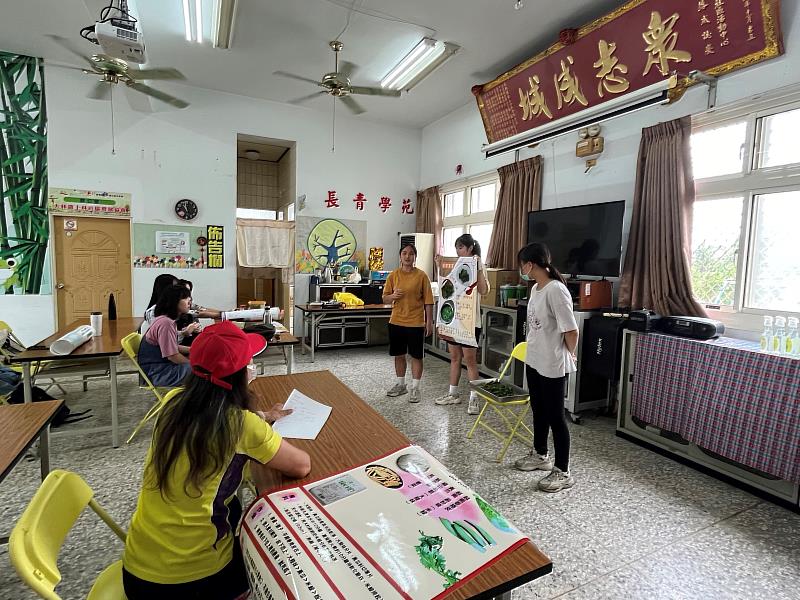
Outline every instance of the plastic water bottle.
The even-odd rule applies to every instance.
[[[798,332],[798,317],[788,317],[788,330],[784,345],[784,354],[790,356],[796,357],[800,356],[800,335]]]
[[[763,352],[771,352],[773,345],[773,317],[766,315],[763,320],[764,326],[760,340],[760,347]]]
[[[785,327],[786,323],[785,317],[781,316],[776,316],[774,320],[775,325],[775,329],[773,337],[772,353],[779,355],[783,354],[785,347],[786,331]]]

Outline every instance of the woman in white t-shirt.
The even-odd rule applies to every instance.
[[[449,386],[448,394],[435,400],[436,405],[457,404],[461,402],[458,386],[462,368],[462,359],[466,366],[469,380],[475,380],[479,378],[477,362],[477,353],[481,332],[481,326],[480,301],[476,302],[475,331],[476,345],[463,344],[448,340],[448,347],[451,358]],[[463,234],[456,239],[455,246],[457,257],[477,257],[478,262],[476,290],[479,295],[483,296],[489,293],[489,286],[484,264],[481,259],[481,248],[477,241],[469,234]],[[467,411],[471,416],[480,413],[480,405],[476,391],[471,391]],[[441,256],[436,255],[435,260],[438,272],[441,268]]]
[[[564,413],[564,391],[568,374],[576,371],[576,351],[578,340],[578,329],[573,313],[572,299],[563,277],[552,264],[549,250],[544,244],[530,243],[518,252],[521,278],[536,281],[529,295],[527,311],[527,336],[526,373],[533,415],[534,447],[529,455],[517,460],[514,467],[523,471],[543,470],[551,472],[538,482],[538,489],[548,492],[556,492],[574,486],[574,479],[569,470],[570,437]],[[548,436],[552,429],[555,457],[551,459],[548,453]]]

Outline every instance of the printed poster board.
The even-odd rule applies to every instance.
[[[445,277],[439,276],[439,297],[436,320],[438,336],[460,343],[478,346],[475,336],[477,304],[480,300],[477,291],[477,279],[478,257],[459,257],[449,274]]]
[[[335,476],[302,486],[288,488],[260,496],[246,512],[240,538],[254,600],[332,598],[432,599],[442,597],[501,557],[529,541],[517,529],[423,449],[413,445]]]

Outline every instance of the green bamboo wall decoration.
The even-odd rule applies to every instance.
[[[37,294],[41,292],[49,235],[49,224],[47,212],[47,119],[43,61],[39,58],[0,52],[0,193],[0,268],[11,268],[12,274],[0,282],[0,288],[7,293]]]

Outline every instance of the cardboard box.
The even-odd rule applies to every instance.
[[[490,288],[489,294],[481,297],[481,304],[484,306],[493,306],[497,307],[501,306],[500,301],[500,286],[507,284],[511,284],[518,285],[520,278],[518,270],[504,270],[493,268],[486,268],[487,277]]]

